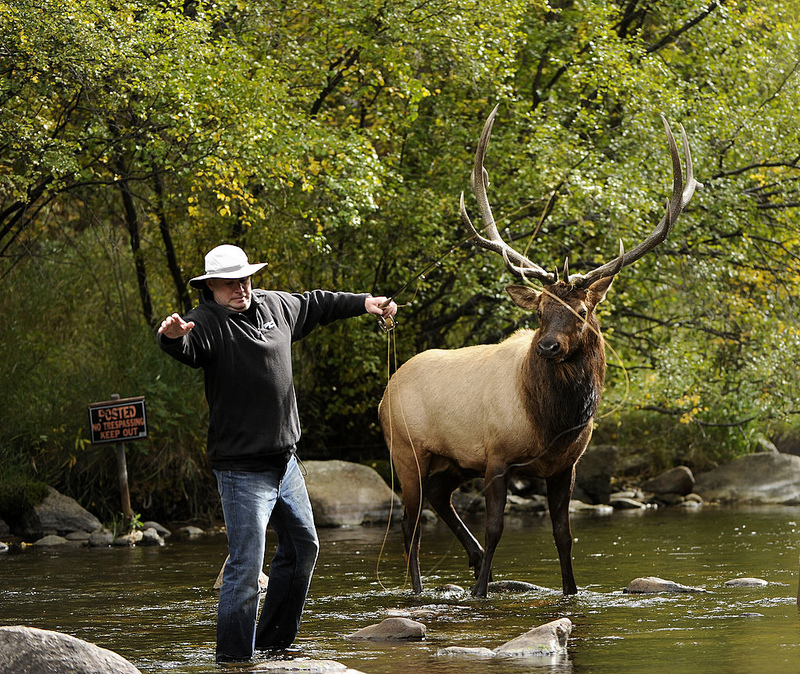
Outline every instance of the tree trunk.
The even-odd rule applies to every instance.
[[[184,313],[189,311],[192,307],[192,301],[185,281],[178,263],[169,223],[166,214],[163,177],[159,170],[154,169],[153,177],[154,183],[154,189],[157,199],[156,208],[159,227],[164,245],[169,269],[175,286],[178,303],[183,309]]]
[[[127,179],[123,178],[118,184],[121,191],[125,213],[125,222],[129,233],[131,248],[135,266],[137,283],[144,317],[149,325],[155,326],[152,300],[149,291],[145,266],[141,249],[140,226],[138,215],[133,196]],[[123,160],[119,159],[117,169],[119,175],[123,176],[127,175]]]

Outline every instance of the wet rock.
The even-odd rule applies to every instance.
[[[67,539],[57,535],[51,534],[43,537],[37,540],[32,544],[36,547],[55,547],[67,545],[68,543]]]
[[[274,661],[262,662],[255,665],[247,667],[246,672],[283,672],[288,673],[297,672],[307,674],[324,674],[330,672],[334,672],[340,674],[363,674],[361,671],[352,669],[341,663],[330,660],[296,659],[284,661]]]
[[[153,529],[164,539],[168,538],[172,535],[171,531],[159,523],[154,521],[148,521],[144,522],[142,526],[144,530]]]
[[[202,536],[206,533],[201,528],[190,525],[180,527],[177,531],[178,534],[184,537],[193,538]]]
[[[22,527],[23,535],[31,538],[51,533],[64,534],[74,531],[82,531],[91,532],[100,527],[101,523],[97,518],[81,506],[73,499],[60,493],[52,487],[48,487],[48,493],[43,502],[36,506],[22,516]]]
[[[84,544],[88,544],[91,535],[89,532],[81,531],[77,531],[68,533],[65,537],[68,541],[73,542],[78,542]]]
[[[135,530],[135,531],[125,534],[116,537],[113,541],[113,546],[123,547],[127,546],[129,547],[134,546],[142,540],[143,536],[143,532],[139,530]]]
[[[509,641],[495,649],[496,655],[520,657],[545,656],[566,652],[568,640],[573,628],[571,620],[567,618],[562,618],[535,628],[524,634]]]
[[[651,502],[659,506],[681,506],[685,501],[685,497],[677,493],[669,493],[654,494]]]
[[[611,479],[615,476],[617,468],[618,452],[617,447],[610,445],[594,445],[588,447],[577,464],[575,470],[575,487],[585,494],[594,503],[608,504],[611,491]]]
[[[610,505],[604,504],[588,504],[582,501],[574,499],[570,501],[569,512],[574,514],[581,513],[600,515],[608,515],[612,514],[614,509]]]
[[[439,656],[460,657],[472,659],[499,657],[544,657],[565,654],[567,649],[568,640],[573,628],[571,620],[567,618],[561,618],[535,628],[518,637],[511,640],[492,650],[480,647],[463,647],[453,646],[439,649],[435,655]]]
[[[611,496],[609,505],[616,510],[643,510],[647,509],[647,504],[632,498]]]
[[[474,513],[485,512],[485,500],[481,492],[475,491],[463,491],[459,489],[452,494],[452,502],[456,510],[460,513]],[[462,489],[466,488],[462,486]]]
[[[662,473],[655,477],[647,481],[642,485],[642,489],[647,492],[651,492],[658,495],[665,494],[677,494],[684,496],[692,492],[695,483],[695,479],[691,470],[685,466],[679,466]]]
[[[456,584],[447,584],[445,585],[436,587],[434,591],[441,594],[448,596],[446,597],[459,596],[465,594],[466,592],[465,588]]]
[[[504,593],[520,593],[534,591],[540,592],[547,591],[547,589],[534,584],[522,581],[506,580],[488,583],[488,592]]]
[[[92,532],[89,539],[89,545],[93,547],[107,547],[113,544],[114,538],[112,533],[107,529],[103,527],[100,527]]]
[[[505,508],[505,512],[510,513],[544,513],[547,509],[546,497],[537,495],[526,498],[512,494],[508,494]]]
[[[496,652],[488,648],[478,647],[467,647],[452,646],[443,648],[437,650],[436,655],[439,656],[446,656],[466,658],[492,658],[496,656]]]
[[[697,593],[708,592],[704,588],[687,586],[657,577],[645,577],[632,580],[629,584],[622,592],[632,594],[657,593],[667,592],[680,593]]]
[[[55,672],[69,672],[73,674],[141,674],[140,670],[119,655],[90,643],[61,633],[20,626],[0,627],[0,672],[34,674],[51,674]]]
[[[165,541],[155,528],[149,527],[151,528],[145,528],[142,532],[142,537],[138,544],[142,546],[165,546]]]
[[[639,489],[630,489],[626,490],[613,492],[609,498],[609,503],[615,499],[631,499],[639,501],[644,501],[645,497],[643,492]]]
[[[0,519],[0,536],[6,536],[10,534],[10,528],[6,522],[1,518]]]
[[[388,609],[386,613],[388,617],[413,618],[432,618],[441,615],[442,611],[429,608],[419,608],[417,609]]]
[[[0,542],[0,553],[7,552],[9,551],[9,546],[6,544],[2,542]]]
[[[348,638],[360,640],[383,641],[408,640],[421,640],[425,638],[426,628],[424,624],[407,618],[393,617],[384,619],[381,623],[366,627],[348,636]]]
[[[786,454],[777,454],[769,452],[742,456],[714,470],[698,475],[694,491],[707,501],[715,500],[725,503],[775,504],[794,505],[800,504],[800,457]]]
[[[340,526],[387,522],[390,515],[397,520],[402,516],[402,505],[400,499],[391,489],[376,470],[368,466],[350,462],[336,460],[303,462],[307,471],[306,482],[317,526]]]
[[[758,578],[743,577],[729,580],[724,583],[724,586],[729,587],[763,587],[769,584],[768,581]]]

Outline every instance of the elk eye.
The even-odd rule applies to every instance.
[[[587,311],[585,308],[581,308],[579,311],[579,316],[583,319],[585,319],[587,315]]]

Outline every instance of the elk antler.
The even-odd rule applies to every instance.
[[[625,252],[620,241],[620,253],[617,258],[583,275],[576,274],[569,277],[569,282],[576,287],[585,288],[600,279],[615,275],[623,268],[633,263],[664,241],[683,209],[693,196],[696,187],[701,186],[694,178],[692,161],[686,133],[682,125],[679,124],[686,166],[686,183],[684,187],[678,148],[669,124],[665,117],[661,114],[669,145],[673,168],[673,190],[671,198],[667,203],[665,215],[651,232],[648,237],[629,252]]]
[[[684,187],[680,158],[675,139],[666,118],[661,115],[667,135],[673,167],[673,191],[664,216],[646,239],[629,252],[625,252],[621,241],[619,255],[613,260],[585,274],[569,275],[567,262],[564,268],[564,281],[578,288],[585,288],[602,278],[616,275],[622,268],[635,262],[663,241],[700,184],[694,179],[692,161],[685,129],[680,125],[682,143],[686,165],[686,183]],[[524,279],[533,278],[546,285],[556,282],[559,275],[548,272],[508,245],[499,234],[487,197],[488,173],[484,167],[484,160],[498,106],[492,110],[483,128],[476,151],[474,165],[471,175],[471,186],[476,198],[487,236],[482,236],[474,227],[466,211],[463,191],[460,200],[460,210],[462,219],[481,247],[502,255],[508,271]]]
[[[492,111],[486,121],[479,140],[470,180],[473,192],[475,194],[487,237],[482,236],[474,227],[466,211],[463,191],[460,200],[460,210],[463,221],[481,247],[502,255],[508,271],[524,279],[532,277],[547,285],[555,282],[555,276],[509,246],[500,235],[493,216],[486,192],[488,182],[488,173],[483,165],[494,120],[499,107],[499,103]]]

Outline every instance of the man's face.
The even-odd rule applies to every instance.
[[[249,276],[238,279],[230,279],[212,278],[207,280],[207,284],[213,294],[215,302],[220,305],[233,311],[242,312],[249,308],[251,301],[251,281]]]

